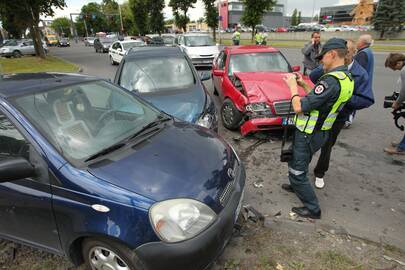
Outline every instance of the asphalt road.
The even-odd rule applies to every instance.
[[[316,190],[321,204],[323,217],[321,221],[316,221],[317,225],[333,225],[351,234],[378,242],[390,244],[405,250],[405,157],[392,156],[384,154],[382,149],[393,140],[400,140],[404,133],[395,128],[390,111],[382,108],[383,96],[391,94],[399,74],[384,68],[384,61],[387,53],[375,53],[375,72],[373,86],[376,100],[376,104],[370,108],[358,112],[353,125],[350,129],[343,130],[334,149],[330,168],[325,178],[326,186],[323,190]],[[247,178],[245,200],[245,204],[250,204],[265,215],[270,217],[281,211],[280,218],[290,219],[289,212],[292,206],[301,205],[296,197],[281,190],[280,185],[288,181],[286,165],[279,162],[280,136],[268,133],[243,138],[238,133],[225,130],[221,127],[219,133],[229,142],[234,145],[244,161],[247,171]],[[108,54],[96,54],[93,49],[80,44],[73,44],[71,48],[51,48],[51,53],[77,64],[83,67],[83,73],[113,79],[117,67],[110,64],[108,58]],[[286,49],[280,48],[292,65],[299,65],[302,57],[299,49]],[[313,180],[312,168],[317,159],[316,155],[310,167],[310,176]],[[206,84],[211,92],[213,86],[209,80]],[[256,188],[254,184],[262,183],[263,187]]]

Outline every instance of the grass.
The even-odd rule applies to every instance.
[[[292,41],[280,40],[269,40],[268,39],[267,44],[273,46],[273,47],[294,48],[302,48],[307,41],[297,40]],[[388,51],[386,52],[393,51],[405,51],[405,45],[401,45],[395,44],[392,45],[384,44],[384,42],[378,42],[371,47],[375,51],[384,51],[382,52]],[[253,42],[249,39],[242,39],[240,44],[243,45],[249,45],[256,44]],[[227,45],[232,45],[232,40],[230,39],[222,39],[220,44]],[[388,40],[387,43],[391,43]]]
[[[46,72],[77,72],[79,68],[78,66],[67,62],[59,58],[51,56],[47,56],[45,60],[38,57],[26,56],[28,57],[14,58],[0,58],[0,71],[5,74],[16,73]]]

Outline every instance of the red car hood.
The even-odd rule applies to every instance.
[[[250,103],[263,102],[271,103],[275,101],[290,99],[291,95],[290,91],[287,85],[283,79],[288,73],[276,72],[236,72],[235,74],[240,80],[247,94]],[[305,90],[298,86],[298,91],[301,96],[305,96]],[[305,75],[304,79],[310,86],[314,86],[306,75]]]

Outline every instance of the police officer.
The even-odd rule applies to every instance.
[[[238,26],[232,36],[233,45],[240,45],[241,32],[240,34],[239,29],[239,28]]]
[[[256,29],[255,39],[256,45],[262,45],[263,39],[263,38],[262,34],[258,31]]]
[[[347,52],[346,41],[338,38],[332,38],[325,43],[318,58],[323,64],[325,73],[318,82],[312,89],[304,82],[299,74],[289,74],[284,79],[290,89],[292,106],[296,114],[295,119],[295,132],[293,144],[293,158],[288,162],[289,178],[290,184],[283,184],[282,187],[286,191],[295,193],[305,206],[301,207],[293,207],[292,211],[302,217],[312,218],[317,219],[321,218],[321,209],[317,198],[307,176],[308,168],[309,164],[314,153],[319,150],[328,138],[328,133],[337,117],[338,113],[343,107],[345,103],[349,100],[353,93],[354,83],[345,65],[345,56]],[[309,94],[305,97],[301,98],[298,94],[297,84],[302,87]]]

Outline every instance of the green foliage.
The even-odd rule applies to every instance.
[[[385,32],[392,30],[397,30],[405,20],[405,1],[393,0],[380,0],[377,9],[375,13],[373,22],[375,29],[381,32],[380,37],[383,38]]]
[[[217,32],[215,30],[218,26],[218,11],[215,4],[216,1],[214,0],[203,0],[205,7],[205,20],[208,26],[213,30],[214,40],[216,39],[215,33]]]
[[[313,18],[312,20],[315,22],[319,22],[319,16],[317,13]]]
[[[149,32],[148,31],[149,19],[149,9],[148,0],[129,0],[129,6],[132,12],[134,20],[134,22],[138,30],[140,35],[144,35]]]
[[[297,24],[300,24],[302,19],[301,18],[301,11],[299,11],[298,14],[297,20]]]
[[[84,28],[84,23],[86,23],[89,35],[93,35],[97,32],[99,32],[104,31],[102,32],[108,31],[106,18],[102,11],[102,6],[99,4],[95,2],[91,2],[86,5],[82,6],[81,11],[81,16],[76,19],[77,25],[82,24]]]
[[[252,28],[252,41],[254,35],[255,27],[256,25],[261,24],[263,16],[267,13],[265,12],[272,10],[273,6],[276,4],[276,0],[242,0],[243,4],[245,8],[243,12],[243,14],[241,20],[244,25]]]
[[[42,58],[45,58],[45,53],[42,45],[41,40],[40,32],[38,28],[38,25],[40,21],[40,15],[49,16],[54,16],[54,9],[57,8],[63,9],[66,5],[64,0],[20,0],[16,1],[0,1],[0,10],[2,14],[7,13],[14,13],[14,20],[18,21],[23,21],[30,29],[31,35],[33,38],[36,54]]]
[[[149,8],[149,28],[153,33],[157,33],[161,34],[163,32],[164,28],[164,20],[163,9],[165,6],[164,0],[148,0]]]
[[[298,13],[297,9],[294,9],[291,19],[291,24],[292,26],[296,26],[298,24],[297,21],[297,13]]]
[[[140,32],[139,31],[136,25],[135,25],[133,16],[128,2],[125,2],[125,3],[121,5],[121,11],[123,20],[124,32],[128,34],[129,35],[135,35]]]
[[[195,3],[198,1],[196,0],[170,0],[169,5],[172,8],[175,20],[175,24],[185,32],[187,31],[187,24],[189,21],[189,19],[187,15],[188,9],[193,8]]]
[[[63,36],[70,36],[70,21],[68,18],[64,17],[60,17],[53,20],[50,26],[58,35]]]
[[[103,13],[106,17],[107,30],[110,32],[120,32],[120,24],[119,9],[118,4],[116,1],[112,0],[103,0],[101,4],[101,8]]]

